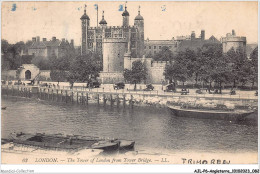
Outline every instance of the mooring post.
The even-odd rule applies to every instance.
[[[59,97],[58,93],[58,89],[56,89],[56,100],[58,103],[58,95]]]
[[[49,89],[48,90],[48,100],[50,100],[50,96]]]
[[[103,104],[106,105],[106,96],[107,95],[103,94]]]
[[[71,96],[71,101],[73,104],[74,93],[72,91]]]
[[[61,102],[63,102],[63,90],[61,90]]]
[[[52,88],[52,101],[54,101],[54,90]]]
[[[78,90],[77,92],[77,105],[78,103]]]
[[[65,93],[66,92],[65,101],[67,104],[67,94],[68,96],[67,91],[66,89]]]
[[[97,94],[97,102],[99,106],[99,94]]]
[[[81,92],[81,103],[83,106],[84,103],[84,99],[83,101],[84,95],[83,97],[83,92]]]
[[[8,91],[9,89],[7,84],[7,89],[6,92],[8,98]]]
[[[133,95],[131,95],[130,104],[131,108],[133,108]]]
[[[126,103],[125,94],[123,94],[123,105],[125,108]]]
[[[113,104],[113,97],[111,93],[110,95],[110,101],[111,107]]]
[[[86,103],[88,106],[88,93],[86,93]]]
[[[119,94],[117,94],[117,100],[116,98],[117,102],[117,107],[119,107]]]
[[[43,89],[40,88],[39,92],[38,96],[39,94],[38,98],[41,99],[42,99],[41,96],[41,90]]]
[[[14,96],[14,89],[12,85],[12,96]]]

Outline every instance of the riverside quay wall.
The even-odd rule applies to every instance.
[[[93,103],[103,105],[120,106],[133,108],[131,107],[136,106],[146,106],[165,107],[169,104],[188,103],[194,103],[202,105],[218,105],[216,104],[225,105],[227,108],[231,109],[236,107],[241,108],[257,108],[258,102],[257,95],[253,97],[236,95],[237,96],[227,95],[211,95],[195,94],[182,95],[179,93],[175,93],[169,92],[159,93],[155,91],[135,91],[123,90],[107,91],[95,89],[82,88],[68,89],[70,88],[61,89],[45,87],[31,86],[5,85],[1,85],[2,95],[7,97],[12,96],[24,97],[29,98],[34,98],[42,100],[47,100],[51,101],[68,103],[86,105]]]

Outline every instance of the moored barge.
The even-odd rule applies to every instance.
[[[242,120],[247,116],[253,113],[255,112],[252,110],[237,110],[239,109],[234,110],[208,109],[189,108],[183,108],[180,106],[174,106],[168,105],[168,107],[174,115],[182,117],[186,117],[203,118],[223,119],[226,120]]]

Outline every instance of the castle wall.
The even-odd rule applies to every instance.
[[[166,66],[167,62],[163,61],[159,62],[152,61],[152,58],[127,58],[125,57],[124,61],[124,65],[125,69],[132,69],[132,63],[135,61],[141,60],[145,65],[147,70],[147,76],[146,83],[158,84],[162,84],[163,81],[165,81],[165,78],[163,74]]]
[[[7,70],[9,71],[2,70],[1,73],[1,79],[3,80],[12,79],[16,79],[16,70]]]

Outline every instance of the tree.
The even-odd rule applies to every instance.
[[[226,56],[222,56],[218,58],[217,61],[214,61],[214,67],[209,71],[209,75],[211,79],[212,79],[217,83],[219,88],[219,92],[222,93],[222,85],[223,83],[228,81],[229,77],[229,75],[231,72],[231,71],[227,62]]]
[[[33,62],[31,63],[37,66],[40,70],[50,70],[51,68],[51,64],[49,60],[48,59],[41,56],[37,56],[33,57],[33,58],[31,62]]]
[[[125,69],[124,72],[124,77],[126,81],[130,81],[129,82],[134,84],[135,86],[134,85],[134,90],[136,90],[136,84],[141,82],[142,80],[146,80],[147,72],[145,65],[141,62],[143,61],[137,60],[132,63],[132,70]]]
[[[256,47],[250,55],[249,66],[250,64],[249,79],[251,81],[252,85],[253,88],[255,82],[257,82],[258,78],[258,47]]]
[[[226,55],[230,65],[230,67],[232,70],[229,77],[230,81],[233,81],[233,87],[236,87],[236,84],[240,82],[244,85],[248,79],[246,76],[248,75],[248,60],[246,56],[245,52],[240,46],[239,48],[235,50],[236,49],[232,48],[228,51]]]
[[[184,82],[186,82],[188,78],[192,77],[194,70],[193,64],[194,60],[191,59],[196,59],[195,52],[191,50],[188,49],[183,52],[178,52],[174,59],[170,61],[170,63],[166,65],[165,71],[164,74],[166,79],[170,81],[171,84],[173,80],[174,81],[181,81],[183,84],[184,86]]]
[[[93,54],[87,54],[89,55],[79,56],[78,56],[74,59],[71,62],[67,78],[67,81],[70,82],[72,88],[74,83],[74,82],[78,81],[81,82],[85,82],[89,83],[94,80],[99,76],[100,68],[100,64],[96,61],[92,55]]]
[[[221,66],[220,60],[221,61],[223,60],[219,58],[223,57],[222,46],[221,44],[204,44],[198,54],[198,61],[197,61],[199,68],[199,78],[203,81],[203,85],[205,82],[206,84],[209,83],[208,90],[210,94],[210,90],[212,87],[212,82],[216,80],[215,78],[219,76],[218,72],[219,70],[217,65]]]
[[[164,46],[163,46],[160,51],[160,52],[154,55],[154,60],[157,61],[173,61],[174,57],[173,52],[168,48],[170,47]]]

